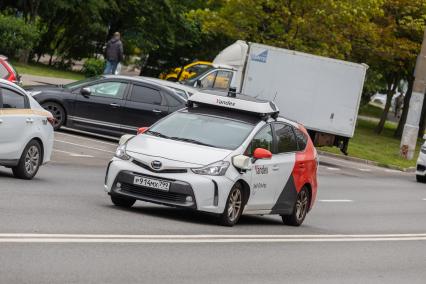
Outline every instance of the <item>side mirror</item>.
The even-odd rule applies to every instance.
[[[250,168],[250,158],[244,155],[237,155],[232,158],[232,162],[234,166],[238,169],[245,170],[249,170]]]
[[[124,144],[132,138],[136,136],[135,135],[127,134],[126,134],[122,136],[121,137],[119,141],[119,145],[123,145]]]
[[[80,91],[81,95],[83,95],[85,97],[89,97],[91,93],[90,89],[86,87],[84,89],[83,87]]]
[[[271,159],[272,157],[272,153],[270,151],[263,148],[257,148],[254,150],[253,157],[253,158],[257,160],[258,159]]]
[[[137,132],[138,136],[140,134],[142,134],[150,129],[148,128],[150,127],[142,127],[138,129]]]

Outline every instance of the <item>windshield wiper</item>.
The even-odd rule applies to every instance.
[[[145,133],[150,134],[157,137],[166,138],[170,138],[170,137],[163,134],[159,132],[153,131],[148,130],[148,131]]]
[[[216,148],[216,146],[209,144],[196,140],[187,138],[175,137],[167,137],[170,139],[181,141],[187,142],[191,143],[205,146],[214,147]]]

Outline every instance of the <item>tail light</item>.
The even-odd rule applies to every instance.
[[[48,122],[53,126],[51,127],[53,127],[56,120],[54,117],[47,117]]]

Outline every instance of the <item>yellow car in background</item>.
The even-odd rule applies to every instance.
[[[172,72],[166,74],[162,73],[159,78],[162,79],[170,81],[177,81],[186,80],[192,77],[197,76],[212,68],[213,68],[213,64],[211,62],[205,61],[195,61],[183,67],[183,71],[181,67],[174,68]]]

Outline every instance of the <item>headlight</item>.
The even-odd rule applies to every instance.
[[[129,160],[131,158],[130,156],[126,154],[126,144],[122,144],[124,145],[120,145],[117,149],[114,156],[123,160]]]
[[[35,96],[41,93],[41,91],[27,91],[27,93],[31,96]]]
[[[224,175],[230,164],[229,162],[224,161],[220,161],[212,164],[208,165],[204,167],[191,169],[195,174],[205,175],[220,176]]]

